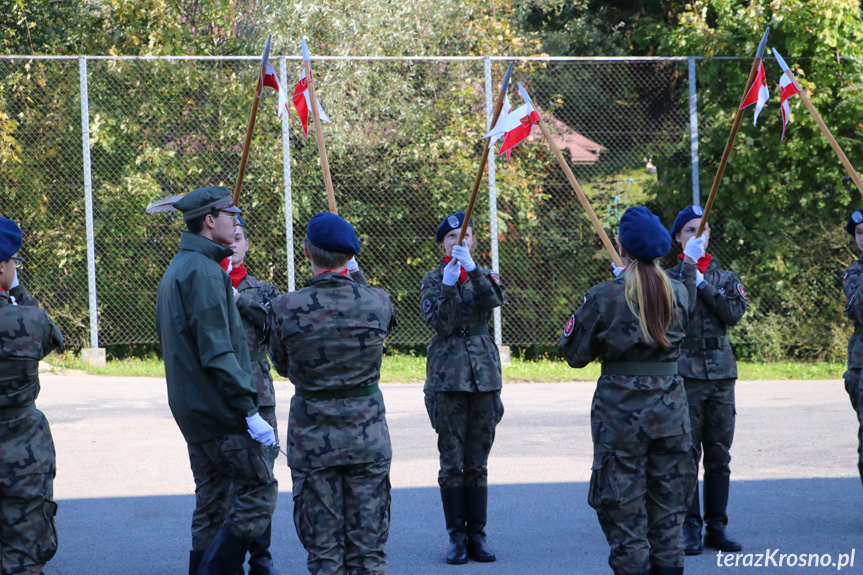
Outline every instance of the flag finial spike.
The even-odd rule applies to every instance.
[[[301,42],[301,45],[303,61],[310,61],[310,53],[307,46],[305,38],[303,38]]]
[[[770,28],[768,26],[761,40],[756,54],[755,59],[761,60],[766,46]]]
[[[262,68],[265,68],[268,62],[269,56],[271,50],[271,46],[272,34],[269,34],[265,46],[262,56],[261,65]]]
[[[777,62],[780,66],[783,72],[788,72],[790,69],[785,61],[775,48],[771,48],[773,56],[775,57]]]
[[[513,62],[510,62],[501,85],[501,93],[505,94],[507,90],[514,64]]]

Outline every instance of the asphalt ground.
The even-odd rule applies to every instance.
[[[391,477],[393,490],[388,572],[394,574],[606,574],[608,547],[587,497],[592,455],[589,421],[593,382],[549,384],[506,384],[502,394],[506,409],[489,462],[489,542],[498,555],[497,563],[450,566],[443,562],[447,541],[437,485],[436,437],[427,419],[421,385],[383,385],[394,454]],[[185,444],[167,406],[166,387],[163,379],[43,374],[38,406],[50,421],[57,449],[58,553],[45,570],[46,574],[131,575],[186,574],[190,540],[189,525],[194,503],[194,487]],[[856,468],[856,420],[841,381],[740,381],[737,386],[737,428],[732,454],[730,532],[744,543],[743,553],[719,556],[712,550],[686,560],[686,573],[804,573],[863,572],[863,487]],[[276,465],[281,497],[274,517],[272,550],[276,567],[282,575],[307,573],[304,552],[293,529],[290,471],[281,456]],[[292,385],[276,383],[283,444]]]

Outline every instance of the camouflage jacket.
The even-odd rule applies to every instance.
[[[278,289],[272,284],[260,281],[248,273],[236,288],[241,294],[236,303],[242,321],[249,350],[252,369],[252,379],[258,394],[258,405],[271,407],[276,405],[275,393],[267,354],[269,335],[269,328],[267,320],[268,309],[271,303],[280,295]]]
[[[597,358],[603,362],[676,362],[680,345],[685,336],[687,320],[695,298],[695,265],[685,264],[682,283],[672,279],[676,304],[673,321],[667,333],[671,348],[663,349],[644,343],[638,317],[631,312],[625,298],[625,280],[623,275],[613,280],[599,284],[590,289],[578,311],[569,318],[560,341],[564,357],[572,367],[581,368]],[[682,377],[678,375],[659,376],[603,375],[598,380],[591,411],[592,436],[595,443],[644,441],[688,433],[690,429],[688,406]]]
[[[295,468],[313,468],[365,463],[391,459],[392,453],[382,393],[378,391],[368,396],[326,399],[302,397],[301,392],[337,393],[375,385],[379,382],[384,340],[396,325],[396,313],[389,296],[381,289],[358,284],[348,275],[328,271],[310,279],[302,289],[280,295],[272,304],[270,315],[271,330],[269,352],[277,372],[291,380],[297,390],[291,401],[288,428],[288,465]]]
[[[63,339],[60,329],[50,320],[45,312],[37,307],[11,304],[9,292],[0,290],[0,408],[26,407],[34,403],[40,391],[37,362],[54,349],[62,349]],[[54,459],[54,448],[46,419],[40,411],[34,410],[13,418],[15,422],[1,421],[2,431],[0,435],[0,477],[4,478],[22,475],[53,472],[55,468]],[[26,291],[15,289],[23,301],[27,301]]]
[[[843,277],[843,289],[847,302],[844,312],[854,323],[855,329],[849,340],[848,347],[848,369],[863,369],[863,292],[863,253],[861,257],[847,268]]]
[[[257,393],[251,377],[252,370],[240,315],[233,299],[233,289],[228,275],[220,267],[219,262],[232,253],[231,249],[198,235],[184,232],[180,241],[180,249],[167,269],[158,287],[156,307],[156,327],[164,358],[169,405],[176,421],[187,443],[196,443],[231,434],[246,433],[247,426],[245,418],[257,412]]]
[[[694,312],[690,315],[685,342],[682,346],[678,362],[680,374],[684,377],[705,380],[736,379],[738,374],[736,361],[730,344],[721,342],[727,335],[728,327],[733,326],[742,318],[748,306],[747,300],[739,278],[735,273],[721,269],[721,264],[717,258],[713,257],[704,275],[706,284],[698,288]],[[681,279],[683,262],[667,271],[672,278]]]
[[[423,277],[421,289],[422,312],[426,323],[437,332],[428,347],[427,360],[427,377],[424,389],[428,392],[457,391],[464,392],[485,392],[501,389],[502,385],[500,356],[492,336],[488,334],[463,336],[459,332],[464,329],[487,327],[495,308],[506,304],[506,296],[499,276],[491,270],[477,266],[467,277],[463,283],[452,286],[443,285],[443,269],[446,264],[442,261],[439,266]]]

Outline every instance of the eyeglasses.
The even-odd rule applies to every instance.
[[[13,261],[14,262],[14,266],[17,270],[23,267],[24,259],[21,257],[10,257],[9,259]]]
[[[222,213],[221,212],[214,217],[228,217],[232,218],[232,221],[235,227],[238,223],[238,221],[236,215],[232,213],[226,213],[228,214]]]

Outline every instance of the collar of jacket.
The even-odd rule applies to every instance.
[[[309,279],[305,285],[307,286],[317,285],[327,283],[334,283],[338,284],[343,283],[355,283],[349,274],[342,274],[338,272],[325,272]]]
[[[10,296],[9,292],[4,290],[0,290],[0,306],[7,305],[11,304]]]
[[[180,245],[180,250],[195,251],[217,262],[233,254],[233,250],[229,247],[220,244],[202,236],[188,232],[183,232],[181,236]]]

